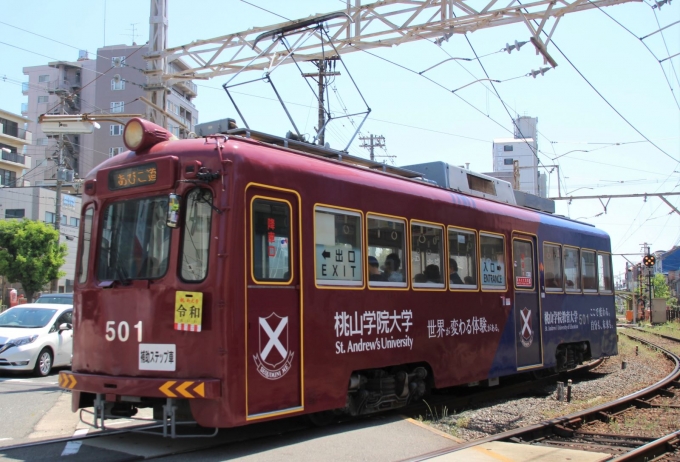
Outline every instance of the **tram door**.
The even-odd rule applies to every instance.
[[[246,296],[246,391],[247,419],[254,419],[280,414],[296,412],[302,410],[302,341],[299,245],[299,206],[296,194],[256,187],[247,189],[246,276],[247,283]]]
[[[541,310],[537,263],[537,251],[536,240],[534,236],[513,234],[513,261],[515,302],[514,306],[517,361],[517,368],[519,369],[542,365]]]

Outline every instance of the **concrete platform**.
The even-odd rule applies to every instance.
[[[564,462],[572,461],[587,462],[600,462],[609,460],[614,456],[610,454],[549,447],[501,442],[491,442],[427,459],[428,461],[451,462]]]
[[[456,446],[460,442],[451,436],[433,429],[413,420],[393,415],[354,420],[319,428],[311,427],[305,418],[294,418],[223,430],[215,438],[167,439],[157,436],[138,434],[103,435],[95,438],[18,448],[0,448],[0,459],[29,461],[36,460],[56,460],[66,455],[70,461],[87,461],[114,462],[147,458],[183,461],[189,459],[216,461],[236,459],[246,461],[335,461],[339,460],[391,462],[415,457],[419,455]]]

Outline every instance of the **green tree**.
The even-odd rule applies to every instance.
[[[665,279],[662,273],[658,273],[654,275],[652,280],[653,288],[653,294],[654,298],[661,298],[668,299],[670,296],[670,291]]]
[[[29,302],[33,301],[33,294],[52,280],[65,275],[60,269],[65,262],[65,256],[67,252],[67,246],[59,243],[59,234],[57,230],[42,222],[25,219],[23,220],[10,220],[0,221],[0,274],[4,274],[10,282],[18,282],[22,284]]]

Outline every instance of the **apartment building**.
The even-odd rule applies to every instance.
[[[5,187],[0,189],[0,218],[5,219],[21,219],[25,218],[37,221],[41,221],[52,224],[55,222],[56,194],[54,190],[44,187]],[[59,292],[72,292],[75,273],[75,268],[79,227],[80,223],[81,197],[68,194],[62,194],[60,237],[60,243],[65,243],[68,250],[65,263],[61,269],[67,274],[59,279],[57,288]]]
[[[22,89],[29,101],[22,106],[22,114],[28,118],[28,130],[34,133],[35,145],[33,149],[34,169],[30,174],[34,184],[53,185],[56,179],[57,168],[53,158],[58,152],[58,137],[44,135],[37,121],[41,114],[87,114],[108,115],[118,120],[118,114],[146,114],[146,106],[139,98],[144,96],[146,62],[143,58],[149,47],[134,45],[115,45],[99,48],[95,55],[80,50],[77,61],[58,61],[39,66],[24,67],[23,72],[28,78]],[[122,138],[123,125],[112,121],[100,123],[101,128],[95,130],[93,134],[64,135],[64,147],[63,154],[66,167],[74,171],[74,180],[83,177],[94,167],[125,149]],[[179,137],[187,136],[198,122],[198,113],[192,101],[197,95],[196,85],[191,82],[174,84],[168,92],[166,110],[170,115],[168,128]],[[172,69],[186,67],[182,62],[176,61],[167,66]]]
[[[31,156],[27,155],[32,141],[32,133],[26,130],[29,120],[22,116],[0,109],[0,187],[29,185],[29,183],[24,184],[24,180],[23,176],[26,171],[31,168]]]

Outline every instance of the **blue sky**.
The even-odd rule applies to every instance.
[[[387,151],[398,165],[440,160],[457,165],[468,163],[475,172],[492,170],[491,143],[494,138],[512,137],[512,124],[508,113],[538,117],[540,159],[546,165],[559,163],[562,180],[562,193],[574,191],[574,195],[680,192],[680,55],[661,64],[657,61],[680,52],[680,23],[643,41],[639,38],[680,20],[680,2],[652,10],[650,2],[632,2],[621,5],[563,16],[553,37],[562,54],[553,46],[548,47],[558,66],[539,77],[520,77],[545,65],[530,44],[511,54],[496,53],[480,59],[490,78],[503,81],[495,85],[507,111],[488,84],[477,83],[452,93],[388,61],[419,72],[451,56],[469,58],[497,52],[510,42],[529,40],[528,30],[521,24],[481,30],[465,36],[455,35],[440,48],[425,40],[375,52],[385,60],[360,52],[343,55],[343,60],[372,111],[361,132],[385,136]],[[138,45],[148,41],[149,3],[130,0],[108,1],[63,0],[57,3],[34,0],[12,2],[0,0],[4,12],[0,20],[0,108],[17,113],[25,97],[21,94],[22,68],[57,60],[76,60],[79,48],[93,52],[102,45],[131,44],[133,23]],[[187,1],[169,0],[169,47],[283,21],[277,14],[293,20],[343,8],[341,0],[303,0],[284,2],[271,0]],[[652,243],[652,250],[666,250],[680,243],[680,217],[658,198],[610,200],[605,215],[599,200],[559,201],[556,212],[592,223],[610,233],[614,253],[638,253],[642,242]],[[236,95],[252,127],[282,135],[291,128],[264,86],[255,84]],[[273,76],[302,131],[310,133],[315,122],[314,100],[293,66],[286,66]],[[199,96],[195,100],[202,122],[236,115],[234,110],[220,86],[229,79],[225,76],[199,83]],[[450,90],[487,76],[477,61],[451,61],[426,74]],[[343,111],[342,102],[349,112],[366,110],[356,91],[349,84],[344,74],[337,79],[331,105],[338,115]],[[328,140],[333,147],[344,147],[354,130],[346,118],[329,129]],[[557,176],[555,170],[550,176],[550,195],[557,196]],[[352,154],[369,156],[356,140],[349,149]],[[615,274],[623,271],[623,258],[614,258]],[[670,203],[680,207],[680,196],[669,196]]]

